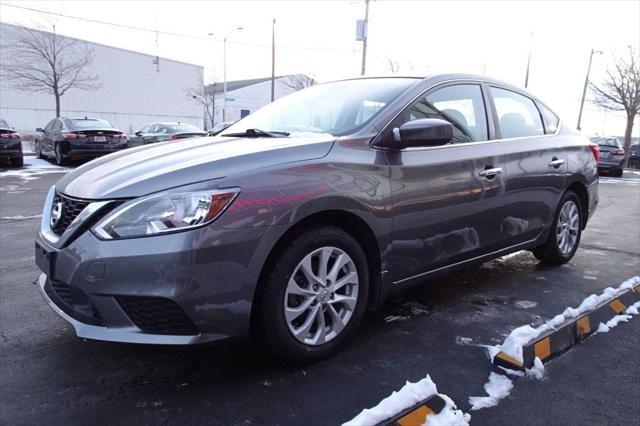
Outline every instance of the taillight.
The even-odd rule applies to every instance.
[[[85,134],[79,133],[72,132],[64,134],[64,138],[67,139],[74,139],[85,138],[86,136]]]
[[[596,144],[590,144],[590,148],[593,155],[595,159],[596,163],[598,163],[600,156],[600,149],[598,145]]]
[[[127,135],[123,133],[119,134],[114,134],[112,137],[115,139],[125,140],[127,139]]]
[[[612,155],[617,156],[623,156],[625,153],[626,152],[622,149],[618,149],[614,151],[613,150]]]
[[[9,138],[20,139],[20,134],[16,132],[12,132],[14,133],[6,133],[0,134],[0,137],[5,138]]]
[[[180,136],[176,135],[172,135],[170,138],[170,140],[176,140],[180,139]]]

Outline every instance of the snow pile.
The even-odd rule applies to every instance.
[[[428,374],[425,378],[416,383],[407,382],[399,391],[395,391],[388,397],[384,399],[376,406],[369,409],[365,409],[354,418],[344,423],[343,426],[362,426],[375,425],[392,417],[402,411],[409,408],[430,397],[437,394],[437,389],[435,384]],[[463,414],[446,395],[439,395],[445,400],[446,404],[442,411],[438,414],[429,417],[429,425],[466,426],[470,418],[469,414]]]
[[[543,378],[544,374],[544,365],[541,360],[540,358],[536,357],[534,361],[534,366],[530,369],[526,369],[525,372],[527,376],[535,378],[540,380]]]
[[[503,399],[508,396],[513,387],[513,383],[508,377],[492,372],[489,377],[489,381],[484,385],[484,389],[488,396],[482,397],[469,397],[469,402],[471,405],[471,410],[473,411],[495,406]]]
[[[630,306],[626,309],[624,314],[617,315],[605,323],[600,323],[596,333],[605,333],[616,326],[621,322],[626,322],[631,319],[633,315],[638,315],[640,307],[640,302],[636,302],[636,303]]]
[[[593,294],[584,299],[577,308],[567,307],[563,313],[542,324],[536,328],[527,325],[514,329],[505,340],[497,349],[508,355],[521,363],[523,362],[522,347],[542,334],[559,326],[568,320],[577,318],[584,313],[592,310],[602,303],[612,299],[640,283],[640,276],[635,276],[619,285],[617,288],[608,287],[599,295]],[[620,321],[627,321],[630,317],[617,319],[614,326]]]

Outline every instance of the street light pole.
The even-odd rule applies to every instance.
[[[530,66],[533,43],[532,44],[533,37],[533,31],[530,35],[530,43],[528,57],[526,72],[524,88],[528,88],[529,75],[530,71]]]
[[[226,44],[228,36],[234,31],[243,29],[243,27],[236,27],[225,34],[223,38],[223,79],[224,77],[223,90],[224,94],[222,116],[222,121],[225,122],[226,120],[226,115],[227,93],[227,87],[226,64]],[[210,33],[207,35],[211,36],[216,33]],[[214,104],[215,102],[215,95],[214,97]]]
[[[274,100],[275,90],[275,28],[276,20],[277,19],[273,18],[272,25],[272,61],[271,88],[271,102],[275,101]]]
[[[589,80],[590,70],[592,64],[592,60],[594,53],[602,54],[603,52],[599,50],[595,50],[592,48],[590,52],[589,60],[588,65],[587,71],[584,84],[578,119],[577,126],[577,130],[581,130],[581,120],[583,112],[583,109],[585,101],[586,93]]]
[[[363,40],[362,38],[363,43],[362,58],[361,71],[361,75],[365,76],[366,64],[367,43],[368,35],[368,24],[369,4],[369,0],[365,0],[365,15],[363,29]]]

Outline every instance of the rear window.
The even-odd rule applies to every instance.
[[[590,140],[600,146],[616,147],[619,148],[621,147],[619,140],[616,138],[595,137]]]
[[[195,126],[190,124],[177,124],[173,125],[164,124],[166,125],[162,125],[173,132],[203,132],[202,130]]]
[[[1,119],[0,120],[0,127],[4,128],[8,128],[10,127],[8,123],[5,120]]]
[[[552,134],[556,132],[558,128],[559,122],[559,117],[555,115],[552,111],[542,104],[538,103],[539,110],[542,116],[546,134]]]
[[[112,130],[117,129],[112,124],[105,120],[97,119],[69,119],[68,122],[71,127],[75,130],[83,130],[87,129],[94,130],[98,130],[103,129],[108,130]]]

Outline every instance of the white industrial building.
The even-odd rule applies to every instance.
[[[102,83],[99,89],[86,91],[71,88],[61,99],[61,115],[69,117],[89,117],[106,119],[125,132],[132,133],[149,123],[168,121],[179,121],[203,127],[204,113],[203,106],[184,93],[189,88],[202,88],[204,67],[81,40],[93,53],[94,57],[88,73],[97,75]],[[52,94],[18,90],[0,78],[0,115],[19,131],[27,134],[37,127],[44,127],[55,115],[55,100]],[[6,40],[10,32],[20,27],[0,22],[0,40]],[[0,65],[11,60],[11,48],[3,47],[0,51]]]
[[[236,121],[264,106],[271,102],[271,77],[254,79],[233,81],[227,82],[227,95],[226,116],[223,121],[224,89],[224,84],[220,82],[207,86],[208,93],[213,90],[215,99],[214,120],[215,124],[225,121],[230,122]],[[296,75],[275,76],[274,99],[280,98],[300,89],[304,86],[315,82],[311,78],[305,75],[300,74]]]

